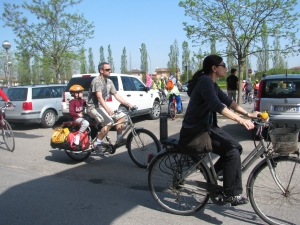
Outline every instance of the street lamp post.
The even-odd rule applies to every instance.
[[[151,74],[151,61],[150,57],[148,53],[146,53],[149,59],[150,65],[149,73]],[[142,47],[139,47],[140,50],[142,50]]]
[[[11,68],[12,62],[10,61],[7,62],[8,66],[8,74],[7,72],[8,76],[7,74],[8,80],[8,84],[12,83],[10,82],[11,72]]]
[[[2,46],[6,51],[6,71],[7,83],[7,87],[10,87],[10,80],[9,71],[8,56],[8,50],[10,49],[11,45],[9,41],[5,40],[4,42],[3,40]]]

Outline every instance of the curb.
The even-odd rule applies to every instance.
[[[230,119],[222,115],[218,114],[217,115],[217,119]],[[185,114],[186,113],[181,113],[183,114],[176,114],[176,118],[184,118]],[[239,116],[245,119],[249,119],[249,118],[242,115]],[[168,118],[170,117],[166,114],[161,114],[161,116],[168,116]]]

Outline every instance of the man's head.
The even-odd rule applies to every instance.
[[[172,76],[174,76],[174,72],[171,72],[170,74],[170,78]]]
[[[233,68],[231,70],[231,74],[235,74],[237,71],[237,69]]]
[[[98,66],[98,70],[101,76],[102,75],[107,77],[110,76],[111,70],[110,64],[106,62],[101,62]]]

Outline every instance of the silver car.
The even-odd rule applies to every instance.
[[[283,74],[279,75],[271,75],[263,77],[260,82],[258,91],[254,106],[254,111],[266,111],[269,113],[272,124],[279,127],[287,126],[289,127],[296,126],[300,129],[300,74]]]
[[[58,119],[58,118],[62,116],[61,107],[62,95],[65,89],[66,85],[54,84],[49,85],[39,85],[21,86],[11,87],[5,90],[10,100],[15,106],[14,110],[6,110],[6,120],[11,123],[39,123],[45,128],[52,127]]]

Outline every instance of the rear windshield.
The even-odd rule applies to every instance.
[[[25,101],[27,100],[27,96],[28,88],[9,88],[5,91],[7,95],[11,102],[12,101]]]
[[[300,79],[274,79],[270,80],[265,80],[263,84],[263,88],[262,97],[269,98],[300,98]]]
[[[91,83],[92,81],[95,77],[72,77],[67,85],[66,91],[68,91],[72,85],[77,84],[81,85],[84,89],[86,91],[88,91]],[[119,90],[117,79],[117,77],[115,76],[111,76],[108,78],[112,80],[117,91]]]

